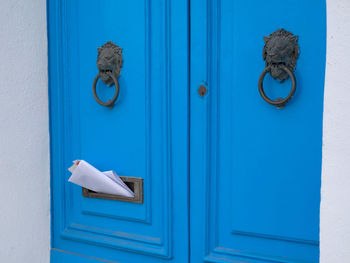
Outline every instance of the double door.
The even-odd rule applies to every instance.
[[[90,262],[179,262],[318,262],[319,248],[318,243],[321,164],[323,95],[326,32],[325,1],[229,0],[148,0],[140,1],[102,0],[68,1],[48,0],[49,33],[52,207],[52,243],[51,262]],[[69,173],[66,168],[76,159],[84,159],[101,170],[113,170],[125,178],[134,178],[141,198],[137,201],[83,194],[81,187],[68,183]],[[263,79],[264,99],[258,88],[259,76],[267,68],[265,50],[273,61],[275,46],[263,48],[271,37],[264,38],[280,28],[292,33],[288,39],[298,46],[292,53],[288,46],[278,52],[295,56],[296,66],[285,81],[271,77],[273,70],[269,70]],[[108,41],[118,46],[120,75],[115,75],[110,86],[103,82],[103,77],[113,56],[96,50]],[[296,91],[286,104],[278,106],[269,104],[267,99],[278,102],[288,97],[293,87],[293,76],[296,81]],[[100,105],[116,95],[115,81],[119,83],[119,93],[113,105]],[[92,88],[93,84],[97,85],[95,97]]]

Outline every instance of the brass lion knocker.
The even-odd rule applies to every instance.
[[[119,86],[118,77],[119,77],[123,61],[122,52],[121,48],[110,41],[107,41],[103,46],[98,48],[97,66],[99,71],[93,82],[92,91],[93,89],[93,95],[95,99],[100,105],[112,108],[119,95]],[[97,94],[96,90],[96,86],[98,81],[99,78],[106,84],[110,86],[114,83],[116,90],[114,95],[112,99],[111,99],[106,102],[101,101]]]
[[[258,84],[260,94],[264,100],[270,104],[278,107],[282,107],[291,99],[295,92],[296,88],[296,81],[294,73],[293,73],[296,67],[296,62],[298,58],[299,54],[298,37],[287,31],[283,29],[279,29],[267,37],[264,37],[265,43],[263,51],[263,58],[265,61],[266,66],[260,76]],[[289,95],[285,98],[279,98],[275,100],[270,99],[265,93],[263,87],[263,80],[268,72],[274,79],[278,79],[282,82],[289,78],[291,79],[291,89]]]

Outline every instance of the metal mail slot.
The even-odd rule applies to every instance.
[[[98,193],[83,187],[82,190],[82,195],[85,197],[102,199],[115,200],[127,202],[138,203],[143,203],[143,179],[141,178],[134,177],[120,176],[120,177],[123,181],[134,193],[134,197],[128,197],[108,194]]]

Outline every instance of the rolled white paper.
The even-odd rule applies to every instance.
[[[110,171],[102,172],[97,169],[84,160],[77,160],[73,161],[73,165],[68,169],[72,174],[68,181],[70,182],[86,188],[95,192],[108,194],[117,195],[128,197],[134,197],[134,194],[127,186],[114,171]]]

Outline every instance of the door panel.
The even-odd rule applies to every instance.
[[[286,1],[282,3],[276,0],[262,1],[251,0],[245,1],[234,0],[206,1],[192,0],[191,5],[191,168],[191,262],[263,262],[318,262],[318,246],[322,132],[323,92],[325,61],[326,22],[324,1]],[[295,95],[285,107],[280,109],[266,103],[258,93],[258,78],[265,67],[262,55],[264,37],[282,27],[299,36],[300,56],[296,67],[297,90]],[[280,83],[267,76],[264,82],[268,95],[275,98],[287,96],[291,85],[290,80]],[[208,95],[200,97],[197,90],[200,84],[208,86]]]
[[[52,186],[53,214],[52,262],[59,262],[63,258],[68,262],[76,262],[76,257],[80,257],[79,262],[110,260],[114,262],[161,262],[165,261],[184,262],[188,261],[188,199],[187,192],[188,170],[188,26],[186,1],[116,1],[107,0],[99,1],[61,1],[49,0],[50,86]],[[83,197],[81,188],[67,182],[69,175],[67,169],[74,159],[84,159],[101,170],[114,170],[121,176],[139,177],[143,179],[144,202],[141,204]],[[96,65],[97,48],[110,40],[121,47],[124,61],[119,80],[120,94],[116,103],[112,109],[99,105],[94,99],[92,92],[92,82],[98,72]],[[113,95],[114,89],[98,83],[98,94],[105,100]]]

